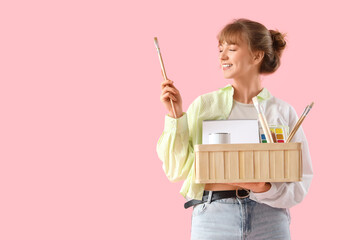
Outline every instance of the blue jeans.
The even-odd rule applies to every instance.
[[[192,215],[191,240],[234,240],[243,240],[247,239],[252,240],[258,240],[262,239],[271,240],[273,239],[280,240],[290,239],[290,232],[289,228],[290,222],[290,217],[288,209],[274,208],[264,204],[259,203],[248,198],[243,199],[235,198],[227,198],[207,203],[199,204],[194,207]]]

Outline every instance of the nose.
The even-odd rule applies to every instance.
[[[219,53],[219,59],[222,60],[227,60],[228,58],[226,51],[223,51]]]

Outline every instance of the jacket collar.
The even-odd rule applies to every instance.
[[[262,90],[257,96],[259,102],[265,101],[271,98],[272,96],[270,92],[265,88],[262,89]],[[229,95],[230,93],[232,98],[233,97],[234,91],[234,90],[231,84],[226,85],[223,89],[222,87],[221,90],[223,90],[227,92]]]

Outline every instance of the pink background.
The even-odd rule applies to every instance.
[[[303,125],[309,142],[315,174],[309,194],[303,202],[291,209],[292,218],[291,229],[293,239],[353,239],[358,232],[358,180],[359,158],[357,154],[359,130],[356,126],[356,109],[359,63],[358,7],[355,1],[263,1],[252,2],[235,1],[136,1],[19,1],[1,1],[0,8],[0,215],[0,240],[17,239],[190,239],[191,210],[183,210],[184,198],[178,193],[182,183],[170,183],[163,172],[161,163],[156,154],[156,143],[163,129],[165,110],[159,99],[162,78],[153,38],[158,37],[169,78],[173,80],[182,94],[185,110],[198,95],[223,87],[232,81],[223,79],[218,63],[216,35],[223,26],[233,19],[243,17],[261,22],[270,29],[276,28],[288,34],[288,47],[284,53],[280,70],[264,79],[263,84],[277,97],[293,104],[299,115],[312,100],[316,104]]]

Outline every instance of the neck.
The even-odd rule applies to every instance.
[[[255,74],[255,75],[243,77],[241,78],[234,78],[232,86],[234,89],[234,93],[233,97],[236,101],[247,104],[251,104],[252,102],[252,98],[256,96],[260,93],[262,89],[260,76],[259,74]]]

